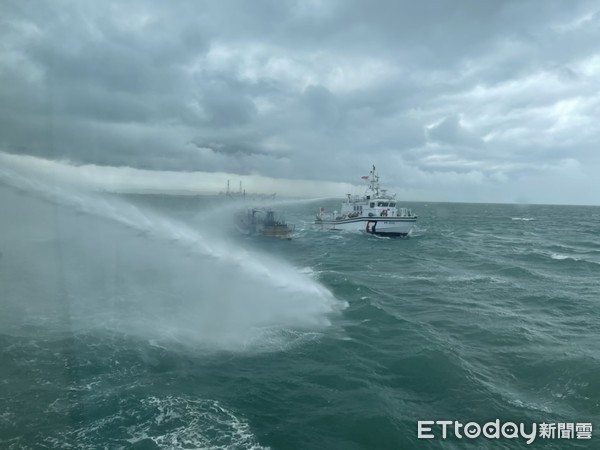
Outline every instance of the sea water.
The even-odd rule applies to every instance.
[[[460,439],[451,433],[447,438],[418,439],[418,421],[511,421],[517,423],[592,423],[592,439],[537,439],[533,446],[559,449],[600,447],[600,207],[426,203],[405,203],[419,215],[418,226],[408,239],[391,239],[357,233],[316,230],[311,223],[320,206],[337,209],[340,200],[279,202],[276,206],[296,228],[292,241],[237,236],[232,225],[233,211],[242,206],[221,198],[84,193],[67,186],[55,186],[5,173],[0,183],[0,448],[154,448],[293,449],[530,448],[524,438]]]

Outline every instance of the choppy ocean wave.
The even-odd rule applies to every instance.
[[[592,422],[600,428],[600,313],[598,308],[600,247],[597,222],[598,207],[410,204],[419,217],[419,228],[409,239],[380,239],[358,233],[338,233],[313,229],[309,222],[321,205],[304,202],[277,204],[290,223],[300,224],[292,241],[239,238],[227,224],[234,207],[223,207],[210,198],[143,196],[106,196],[72,191],[66,186],[46,186],[47,181],[16,178],[4,171],[0,195],[3,209],[0,231],[0,448],[269,448],[274,449],[527,448],[525,441],[423,441],[416,438],[417,421],[442,419],[483,422],[497,418],[519,422]],[[580,441],[544,441],[544,449],[590,448]],[[205,211],[218,211],[219,222],[206,220]],[[330,211],[339,205],[325,202]]]

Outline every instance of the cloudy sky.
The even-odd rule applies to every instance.
[[[257,179],[284,178],[302,194],[308,180],[358,184],[373,163],[378,167],[382,179],[406,200],[600,204],[600,4],[592,1],[400,1],[312,0],[151,2],[67,1],[40,2],[3,0],[0,4],[0,148],[5,163],[21,157],[21,166],[33,161],[60,173],[94,169],[112,179],[128,171],[126,178],[168,179],[169,186],[189,187],[190,172],[237,174]]]

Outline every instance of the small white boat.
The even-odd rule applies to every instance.
[[[331,214],[326,214],[322,207],[314,223],[324,229],[361,231],[371,234],[386,236],[407,236],[416,224],[417,218],[410,209],[402,207],[398,208],[395,194],[389,195],[386,190],[379,187],[379,177],[375,171],[375,165],[368,176],[361,177],[369,183],[366,193],[362,196],[352,196],[347,193],[347,198],[342,204],[341,212],[335,211]]]

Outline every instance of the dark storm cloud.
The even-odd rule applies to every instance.
[[[183,171],[200,170],[344,181],[356,179],[374,162],[386,168],[388,179],[418,195],[434,197],[436,183],[457,199],[469,199],[474,184],[491,191],[499,185],[496,201],[518,198],[519,181],[529,186],[528,176],[550,183],[559,171],[579,172],[584,179],[600,162],[594,147],[598,139],[600,56],[600,16],[594,2],[448,1],[407,2],[389,1],[270,1],[252,2],[55,2],[49,3],[3,2],[0,8],[0,142],[5,150],[73,162]]]

